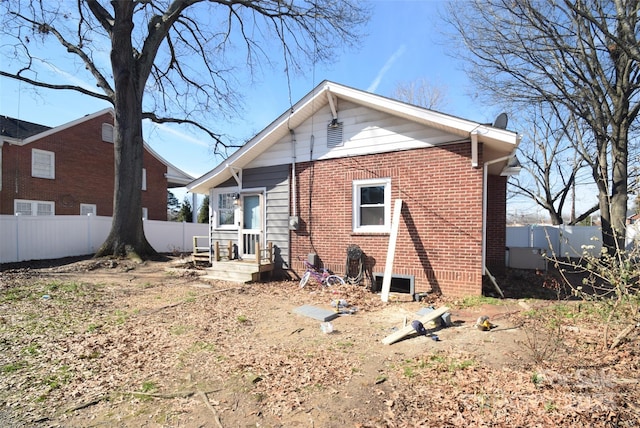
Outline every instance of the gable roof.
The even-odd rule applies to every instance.
[[[474,122],[395,100],[328,81],[324,81],[315,88],[230,156],[209,172],[195,180],[186,187],[189,192],[206,194],[209,188],[215,187],[233,176],[231,168],[243,168],[300,125],[321,109],[326,107],[333,97],[430,127],[470,141],[472,133],[476,135],[479,142],[483,143],[485,149],[483,153],[485,162],[493,161],[497,164],[492,167],[502,169],[513,155],[520,138],[517,133],[485,124]]]
[[[4,124],[7,123],[7,131],[20,136],[6,135],[12,138],[12,144],[25,145],[70,128],[82,123],[96,118],[106,114],[114,115],[114,108],[106,108],[97,112],[90,114],[84,116],[56,127],[49,127],[2,116],[2,135],[5,136]],[[194,177],[181,170],[170,163],[163,158],[148,145],[145,140],[144,148],[150,152],[155,158],[167,167],[166,177],[168,181],[168,188],[182,187],[193,181]],[[22,126],[16,131],[13,129],[13,123]]]
[[[13,140],[21,140],[31,136],[48,130],[50,127],[33,123],[2,115],[0,118],[0,136]]]

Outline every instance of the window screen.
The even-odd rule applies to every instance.
[[[108,123],[103,123],[102,126],[102,139],[104,142],[113,143],[114,141],[114,126]]]
[[[15,214],[19,215],[30,216],[51,216],[55,214],[55,206],[54,202],[44,201],[22,200],[14,200],[14,210]]]
[[[92,215],[96,215],[96,213],[97,209],[95,204],[80,204],[80,215],[81,215],[85,216],[90,214]]]
[[[36,149],[32,149],[32,177],[52,179],[55,178],[55,174],[54,163],[55,157],[53,152],[40,150]]]

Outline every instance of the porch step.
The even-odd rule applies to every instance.
[[[235,282],[246,282],[259,281],[261,272],[273,271],[273,264],[264,264],[258,265],[256,261],[251,262],[239,261],[233,261],[226,261],[214,262],[211,267],[206,268],[206,274],[201,277],[202,279],[230,281]]]

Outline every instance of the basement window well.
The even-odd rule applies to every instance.
[[[412,297],[415,293],[414,275],[401,275],[391,274],[390,292],[410,294]],[[372,292],[382,292],[382,287],[384,273],[373,273],[373,279]]]

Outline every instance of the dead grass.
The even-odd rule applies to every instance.
[[[513,300],[448,302],[455,326],[437,331],[440,342],[416,335],[387,347],[379,342],[426,303],[382,303],[379,297],[360,287],[347,286],[329,291],[311,285],[301,289],[293,282],[242,285],[220,282],[205,284],[193,270],[165,270],[171,263],[104,262],[89,260],[55,266],[4,270],[0,288],[0,426],[95,426],[200,427],[237,426],[345,426],[368,427],[462,426],[633,426],[640,416],[637,372],[640,365],[637,336],[632,335],[613,351],[600,350],[598,317],[577,303],[528,300],[532,311],[527,312]],[[357,313],[334,320],[334,333],[322,334],[317,321],[294,314],[292,309],[307,304],[330,308],[330,301],[339,297],[358,307]],[[487,313],[497,328],[483,333],[472,327],[477,317]]]

